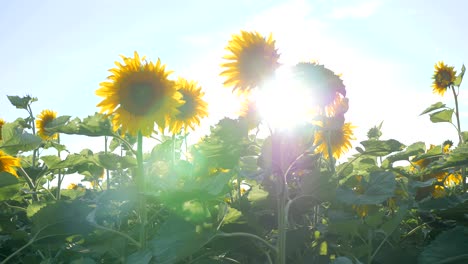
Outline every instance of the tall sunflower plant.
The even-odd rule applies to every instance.
[[[433,91],[441,95],[448,89],[454,94],[455,109],[438,102],[425,110],[433,122],[450,122],[455,114],[459,145],[450,140],[428,147],[424,141],[406,145],[397,140],[383,138],[383,123],[372,127],[353,155],[347,153],[354,146],[354,126],[345,117],[353,98],[347,98],[346,78],[318,62],[300,62],[292,66],[284,65],[272,34],[264,36],[258,32],[241,31],[228,41],[220,73],[225,80],[222,85],[244,100],[238,118],[223,118],[194,144],[189,145],[187,138],[209,115],[203,87],[196,81],[174,76],[159,59],[152,61],[135,52],[132,57],[121,56],[105,81],[101,83],[95,93],[103,100],[97,105],[99,112],[82,119],[59,115],[49,108],[34,116],[31,105],[38,99],[29,96],[8,96],[14,107],[28,111],[28,116],[11,122],[0,119],[0,201],[1,263],[73,263],[83,261],[91,263],[393,263],[462,263],[466,256],[466,171],[467,159],[466,133],[461,130],[458,96],[465,68],[457,75],[454,69],[439,61],[435,67]],[[254,94],[258,91],[268,89],[277,69],[289,67],[295,84],[315,95],[308,105],[310,116],[303,124],[287,129],[273,128],[260,114]],[[78,153],[69,152],[60,137],[74,137],[80,141],[93,136],[103,138],[103,152],[84,149]],[[81,175],[83,180],[64,187],[63,181]],[[142,146],[155,146],[147,153]]]

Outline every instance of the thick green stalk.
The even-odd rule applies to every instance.
[[[106,189],[109,190],[110,188],[110,175],[109,170],[106,169]],[[108,138],[109,137],[105,136],[105,154],[109,153],[108,152]]]
[[[458,97],[454,86],[451,86],[454,97],[455,105],[455,114],[457,122],[457,130],[459,138],[459,145],[463,143],[464,143],[463,140],[461,127],[459,114]],[[466,178],[466,169],[464,166],[462,169],[463,189],[465,193],[467,189]]]
[[[143,164],[142,134],[140,130],[137,136],[137,151],[136,155],[137,161],[137,171],[136,180],[139,193],[139,206],[140,228],[139,241],[142,248],[146,248],[146,224],[147,220],[146,201],[144,193],[145,184]]]
[[[279,192],[278,205],[277,203],[278,209],[278,232],[277,253],[278,251],[277,258],[277,264],[286,264],[286,234],[287,230],[286,211],[285,209],[287,196],[286,187],[287,189],[286,179],[281,176],[277,177],[277,178],[282,180],[279,180]]]

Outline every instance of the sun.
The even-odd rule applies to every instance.
[[[292,75],[288,70],[278,70],[275,80],[269,81],[267,85],[252,95],[257,103],[257,107],[260,115],[265,124],[272,128],[283,130],[292,129],[300,125],[311,121],[314,114],[313,101],[312,94],[291,77]]]

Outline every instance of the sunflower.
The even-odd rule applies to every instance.
[[[338,159],[341,155],[345,153],[352,147],[351,142],[354,138],[353,132],[354,126],[351,125],[351,123],[344,123],[344,118],[332,117],[334,118],[325,118],[325,121],[319,121],[314,123],[319,127],[315,133],[314,144],[317,146],[316,151],[322,153],[327,158],[329,157],[328,144],[328,137],[330,141],[331,151],[334,158]]]
[[[331,103],[325,107],[325,112],[328,117],[331,117],[345,114],[348,110],[349,108],[349,99],[345,97],[338,93],[336,93],[335,98],[332,103]]]
[[[45,109],[38,116],[37,120],[36,121],[36,126],[38,129],[38,134],[41,138],[45,140],[52,139],[58,139],[58,134],[56,133],[51,133],[47,131],[47,125],[51,123],[57,116],[57,112],[50,110]]]
[[[315,62],[300,62],[293,69],[294,74],[302,84],[304,86],[310,90],[315,100],[314,104],[323,107],[331,105],[339,95],[346,96],[346,89],[339,75],[337,75],[329,69]]]
[[[173,133],[179,133],[182,128],[187,132],[188,128],[195,129],[195,125],[200,125],[200,119],[208,116],[207,103],[203,99],[204,94],[201,90],[201,87],[197,85],[197,83],[193,81],[188,81],[182,78],[179,78],[176,83],[176,87],[182,95],[182,100],[185,102],[178,108],[179,112],[168,119],[169,126],[169,130]]]
[[[442,62],[443,61],[439,61],[434,67],[435,69],[433,77],[433,85],[432,83],[433,92],[443,96],[448,87],[453,84],[456,78],[456,72],[454,69],[454,67],[450,67]]]
[[[0,149],[0,171],[4,171],[9,173],[17,177],[18,177],[16,170],[15,171],[14,167],[21,167],[19,158],[16,158],[8,155],[2,151]]]
[[[5,123],[4,119],[0,118],[0,142],[2,139],[2,128]]]
[[[246,120],[248,129],[251,130],[255,128],[259,125],[261,121],[261,117],[258,109],[255,100],[249,98],[244,100],[241,104],[241,108],[239,112],[239,116],[244,119]]]
[[[223,57],[230,61],[220,65],[226,69],[220,75],[228,79],[223,83],[227,87],[234,86],[233,91],[239,90],[241,94],[247,92],[259,85],[266,79],[271,76],[280,65],[278,61],[279,55],[275,46],[271,33],[267,39],[257,32],[251,32],[241,31],[240,35],[233,35],[226,49],[232,53]]]
[[[101,107],[101,113],[105,112],[112,116],[112,121],[115,131],[121,128],[121,134],[128,133],[135,136],[139,130],[145,136],[151,135],[154,129],[155,122],[161,131],[165,129],[167,116],[172,116],[178,113],[177,108],[184,102],[181,100],[182,94],[177,91],[174,82],[168,79],[168,75],[172,72],[165,70],[165,65],[161,64],[160,59],[155,63],[146,61],[144,57],[141,59],[135,50],[134,58],[121,56],[125,63],[115,62],[117,67],[109,70],[112,74],[107,81],[101,83],[100,88],[96,91],[96,95],[105,98],[96,106]]]

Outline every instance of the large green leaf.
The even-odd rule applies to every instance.
[[[31,218],[33,225],[33,232],[35,233],[39,232],[38,238],[61,236],[65,237],[74,234],[84,234],[90,232],[92,229],[86,220],[86,216],[91,212],[91,207],[84,203],[78,200],[72,201],[60,201],[51,203],[37,211]]]
[[[424,110],[420,115],[421,115],[431,112],[435,110],[441,109],[446,107],[446,105],[441,102],[436,102],[438,103],[433,104]]]
[[[388,139],[390,140],[370,140],[362,141],[361,143],[365,148],[364,154],[366,154],[370,156],[385,156],[393,152],[400,151],[404,149],[405,145],[396,140],[392,139]]]
[[[424,210],[443,210],[453,208],[467,203],[468,199],[468,193],[463,194],[447,196],[435,199],[436,198],[432,198],[426,199],[418,203],[418,205],[419,209]]]
[[[135,158],[126,156],[122,157],[113,153],[110,153],[100,152],[94,155],[95,161],[95,163],[106,169],[110,170],[125,169],[127,168],[136,166],[136,160]]]
[[[454,264],[461,263],[468,263],[468,256],[467,252],[468,246],[468,227],[458,226],[450,230],[443,232],[434,239],[429,245],[425,247],[418,259],[418,264],[452,263]]]
[[[13,175],[9,173],[5,172],[1,171],[3,172],[0,172],[0,201],[7,200],[14,196],[16,194],[17,194],[22,185],[18,179]]]
[[[35,135],[25,132],[23,128],[16,123],[6,123],[2,128],[2,139],[3,139],[0,143],[0,149],[11,155],[15,155],[20,152],[25,152],[33,150],[40,146],[42,142],[41,138]]]
[[[48,128],[48,131],[54,133],[73,134],[90,136],[94,137],[99,136],[111,136],[115,135],[113,131],[111,122],[107,116],[103,114],[95,113],[95,115],[86,117],[82,122],[78,117],[65,123],[58,124],[54,127]]]
[[[149,241],[148,245],[154,257],[155,263],[167,264],[174,263],[196,252],[214,237],[216,230],[205,225],[197,224],[187,221],[182,217],[175,215],[171,215],[160,227],[159,231],[155,238]]]
[[[379,204],[383,202],[394,195],[394,191],[396,187],[395,175],[391,172],[381,171],[375,171],[370,173],[369,177],[369,181],[364,187],[364,193],[362,194],[355,193],[353,190],[343,187],[337,188],[337,199],[345,203],[350,204],[362,205],[363,204]]]
[[[468,165],[468,143],[463,143],[450,152],[448,156],[446,156],[444,162],[440,162],[431,164],[430,168],[428,168],[426,172],[429,173],[439,171],[443,169]]]
[[[447,109],[443,110],[430,114],[430,120],[434,123],[444,122],[448,122],[451,123],[454,110],[452,109]]]
[[[389,156],[386,159],[390,164],[396,161],[405,160],[409,160],[410,157],[413,156],[419,155],[425,153],[425,149],[426,147],[424,142],[416,142],[407,147],[404,151],[399,152]]]
[[[28,110],[28,105],[32,102],[37,101],[37,98],[32,97],[28,95],[23,97],[15,96],[7,96],[8,99],[12,105],[19,109],[23,109]]]

